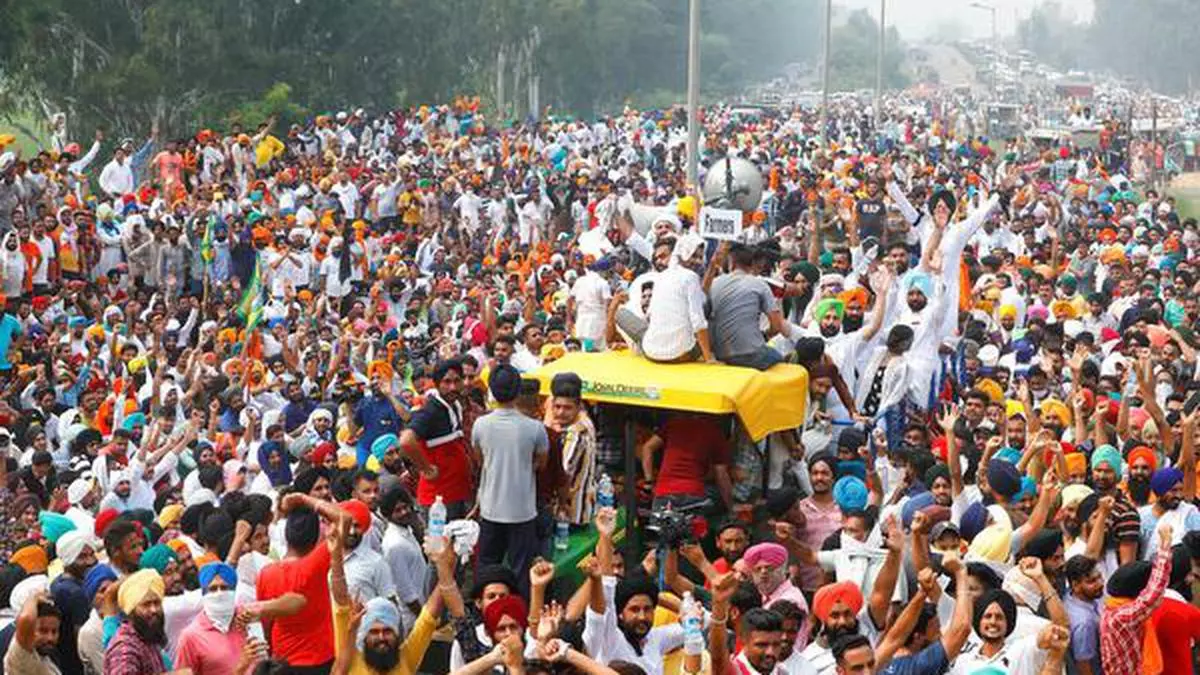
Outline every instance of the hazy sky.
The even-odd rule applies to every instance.
[[[973,37],[989,37],[991,33],[991,21],[989,12],[971,7],[973,0],[887,0],[887,23],[897,27],[905,39],[912,40],[936,34],[941,26],[948,22],[956,23],[969,31]],[[997,7],[997,24],[1001,34],[1012,33],[1018,20],[1028,15],[1033,8],[1047,0],[983,0]],[[1060,0],[1060,4],[1068,15],[1081,20],[1089,19],[1093,10],[1092,0]],[[866,8],[877,17],[879,10],[879,0],[834,0],[835,4],[851,9]]]

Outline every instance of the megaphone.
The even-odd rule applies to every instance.
[[[764,187],[763,175],[754,164],[747,160],[727,155],[713,164],[709,169],[704,179],[702,193],[704,205],[717,208],[736,209],[745,213],[756,210],[760,204]]]

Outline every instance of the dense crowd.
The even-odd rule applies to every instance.
[[[891,101],[878,128],[858,106],[836,106],[823,130],[814,111],[705,110],[701,177],[732,156],[755,164],[766,186],[736,242],[700,237],[701,198],[684,180],[686,125],[680,110],[630,111],[594,122],[558,118],[497,127],[470,101],[377,114],[346,110],[296,124],[200,130],[190,137],[70,141],[65,116],[54,117],[49,147],[25,157],[0,140],[0,582],[2,674],[66,675],[390,673],[1043,674],[1193,673],[1200,539],[1195,456],[1200,231],[1173,203],[1137,181],[1156,154],[1098,111],[1099,147],[982,137],[949,95]],[[632,352],[644,369],[699,361],[720,372],[806,367],[805,418],[756,441],[732,418],[596,404],[579,374],[537,371],[576,352]],[[685,524],[645,528],[651,514]],[[631,487],[638,504],[615,499]]]

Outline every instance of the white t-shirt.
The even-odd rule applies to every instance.
[[[604,338],[607,316],[607,306],[612,294],[609,285],[599,274],[589,271],[577,280],[571,290],[571,294],[576,303],[576,318],[575,327],[577,337],[590,339],[599,342]]]
[[[32,284],[49,284],[48,278],[50,262],[56,258],[56,251],[54,241],[48,236],[44,236],[34,241],[41,252],[41,258],[39,266],[34,270]]]
[[[982,647],[982,642],[968,651],[964,651],[955,659],[950,670],[950,675],[969,675],[989,665],[998,666],[1010,675],[1036,675],[1040,673],[1048,653],[1037,647],[1037,635],[1029,635],[1003,647],[996,655],[990,658],[984,657],[979,651]]]

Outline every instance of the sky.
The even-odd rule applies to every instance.
[[[968,31],[967,37],[988,38],[991,34],[991,20],[989,12],[970,6],[975,0],[887,0],[887,21],[890,26],[896,26],[905,40],[912,41],[934,36],[948,22],[955,23]],[[1001,35],[1012,34],[1019,19],[1027,16],[1036,5],[1043,4],[1047,0],[981,0],[986,4],[992,4],[997,7],[997,27]],[[1093,9],[1092,0],[1060,0],[1059,4],[1070,17],[1083,21],[1089,20]],[[834,0],[834,4],[850,9],[866,8],[877,18],[879,10],[879,0]]]

